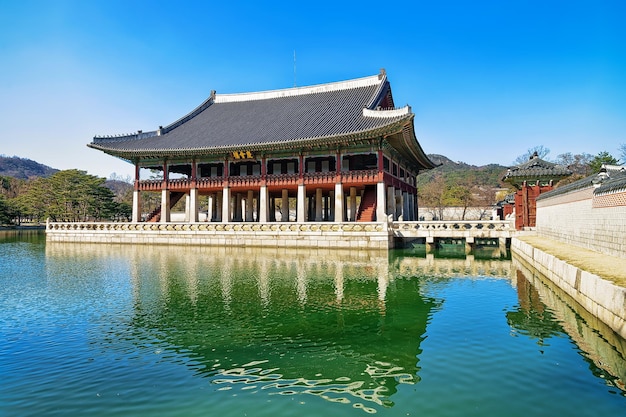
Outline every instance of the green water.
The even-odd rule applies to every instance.
[[[0,415],[13,416],[280,416],[357,415],[374,414],[396,416],[575,416],[626,415],[624,341],[593,325],[592,320],[540,284],[529,279],[508,260],[443,259],[407,252],[271,251],[195,247],[47,244],[40,234],[4,233],[0,240]]]

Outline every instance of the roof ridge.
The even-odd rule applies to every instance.
[[[384,84],[386,77],[379,74],[377,75],[341,81],[315,85],[282,89],[253,92],[226,94],[215,94],[213,103],[228,103],[261,100],[305,95],[367,87],[379,84]]]

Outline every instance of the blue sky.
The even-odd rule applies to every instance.
[[[415,115],[415,132],[426,153],[443,154],[456,161],[479,165],[494,163],[508,165],[532,147],[541,145],[551,150],[548,159],[566,152],[596,154],[604,150],[619,158],[619,145],[626,142],[626,17],[626,2],[595,0],[404,1],[306,2],[122,1],[0,0],[0,124],[2,131],[0,154],[28,158],[59,169],[79,168],[97,176],[132,175],[132,165],[86,147],[94,135],[113,134],[152,130],[175,121],[205,100],[213,89],[220,93],[258,91],[331,82],[377,74],[382,67],[386,69],[397,107],[410,104]]]

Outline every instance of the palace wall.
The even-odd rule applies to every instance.
[[[626,258],[626,190],[618,190],[600,195],[594,194],[594,186],[589,187],[538,199],[536,229],[538,235],[547,237],[570,244],[618,257]]]

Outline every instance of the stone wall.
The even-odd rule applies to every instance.
[[[284,247],[305,248],[377,249],[388,250],[394,243],[386,223],[272,223],[268,224],[250,223],[64,223],[57,222],[46,225],[46,240],[52,242],[109,243],[193,245],[280,248]]]
[[[511,248],[514,255],[514,260],[517,259],[525,263],[534,271],[550,280],[584,308],[608,326],[622,337],[626,338],[626,289],[612,282],[603,279],[596,275],[578,268],[547,253],[542,251],[519,239],[513,239]]]
[[[565,193],[557,194],[553,196],[544,196],[537,200],[537,217],[536,230],[538,235],[543,236],[610,255],[626,258],[626,203],[626,191],[619,191],[601,195],[595,195],[593,186]]]

